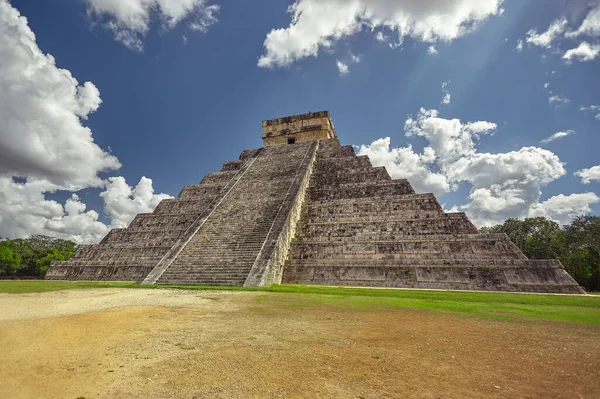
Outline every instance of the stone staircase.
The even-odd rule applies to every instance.
[[[184,187],[178,197],[161,201],[153,213],[142,213],[137,215],[126,229],[112,229],[99,244],[83,246],[66,262],[54,262],[46,275],[47,279],[142,281],[148,274],[214,200],[238,172],[239,168],[205,175],[200,184]]]
[[[305,142],[297,144],[264,148],[224,200],[214,211],[156,282],[160,284],[233,285],[243,285],[256,261],[285,199],[296,194],[289,191],[297,176],[310,150],[316,143]]]
[[[581,289],[557,260],[528,260],[505,234],[479,234],[464,213],[445,213],[432,194],[415,194],[407,180],[391,180],[384,168],[373,168],[366,157],[355,156],[352,146],[343,147],[335,140],[321,141],[308,195],[309,199],[304,205],[299,226],[284,268],[283,283],[449,289],[581,293]]]

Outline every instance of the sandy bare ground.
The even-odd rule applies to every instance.
[[[251,292],[216,292],[126,289],[64,291],[38,294],[0,294],[0,398],[247,398],[297,398],[600,398],[600,327],[593,325],[563,322],[493,320],[446,312],[396,308],[352,309],[333,303],[311,303],[303,295]]]

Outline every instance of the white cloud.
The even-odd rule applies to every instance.
[[[47,234],[86,243],[98,241],[111,227],[99,221],[99,212],[87,209],[75,193],[63,204],[46,198],[46,194],[61,190],[74,191],[90,187],[104,187],[107,182],[98,177],[99,172],[119,169],[120,165],[118,159],[95,144],[90,129],[82,125],[82,121],[99,108],[101,100],[99,91],[91,81],[80,85],[68,70],[57,67],[53,56],[44,53],[37,47],[35,34],[29,29],[26,19],[5,0],[0,0],[0,227],[0,236],[12,238],[38,234]],[[150,209],[163,195],[148,195],[153,190],[143,178],[134,191],[132,200],[142,209]],[[118,215],[112,221],[120,224],[127,217]]]
[[[594,113],[598,112],[599,113],[595,115],[595,119],[596,119],[600,120],[600,105],[592,105],[588,106],[581,106],[578,110],[588,113],[586,112],[590,112]]]
[[[336,63],[337,68],[340,76],[341,76],[345,75],[349,73],[349,68],[347,64],[339,60],[337,60]]]
[[[595,37],[600,36],[600,4],[594,8],[591,9],[582,22],[582,23],[578,29],[572,32],[567,33],[566,36],[570,38],[575,38],[584,35]]]
[[[438,110],[426,110],[421,108],[416,120],[410,117],[406,120],[404,129],[406,137],[417,136],[426,138],[429,142],[431,147],[434,151],[436,156],[444,165],[457,160],[462,157],[471,155],[475,153],[475,141],[481,135],[492,132],[496,129],[497,125],[489,122],[481,121],[463,124],[459,119],[445,119],[438,117]]]
[[[123,177],[113,177],[109,178],[104,191],[99,196],[103,198],[105,205],[105,211],[111,218],[111,227],[123,228],[129,224],[136,214],[144,212],[151,212],[158,204],[163,199],[173,198],[169,195],[163,194],[154,194],[152,180],[144,176],[140,180],[138,184],[133,188],[128,185]]]
[[[358,154],[370,156],[374,165],[385,166],[394,178],[408,178],[418,192],[432,192],[440,194],[455,190],[461,182],[471,185],[468,203],[452,207],[467,212],[472,221],[479,226],[499,223],[509,218],[523,218],[535,213],[542,213],[552,218],[562,220],[587,211],[589,204],[597,202],[597,197],[588,194],[577,194],[567,197],[573,199],[570,207],[568,201],[561,201],[560,196],[540,203],[541,188],[565,174],[564,166],[557,155],[545,149],[534,147],[524,147],[517,151],[494,154],[478,152],[476,146],[478,136],[496,131],[496,124],[487,121],[463,122],[457,119],[446,119],[439,117],[438,111],[421,109],[415,118],[409,117],[405,124],[405,137],[423,136],[428,142],[422,153],[416,153],[411,146],[396,148],[391,147],[389,138],[377,140],[371,144],[359,146]]]
[[[54,200],[47,200],[45,193],[57,191],[57,187],[48,181],[31,178],[24,183],[17,183],[9,176],[0,176],[0,237],[16,238],[36,234],[44,234],[72,240],[79,243],[96,243],[113,227],[126,227],[138,212],[151,212],[161,200],[172,196],[154,193],[151,180],[143,177],[134,189],[128,186],[123,177],[112,177],[106,183],[106,190],[100,194],[105,203],[104,210],[112,218],[108,225],[99,221],[99,213],[93,210],[86,211],[86,206],[75,192],[63,205]]]
[[[92,186],[101,186],[103,181],[96,175],[100,171],[113,170],[121,167],[118,159],[101,149],[94,141],[91,130],[83,125],[81,120],[98,109],[101,103],[100,93],[93,83],[87,81],[81,86],[68,70],[57,67],[54,57],[41,51],[37,45],[34,33],[29,29],[26,18],[22,17],[17,10],[4,0],[0,1],[0,174],[23,177],[34,177],[47,180],[62,188],[75,189]]]
[[[404,178],[409,180],[417,192],[432,192],[436,194],[442,194],[450,191],[451,187],[445,176],[441,173],[431,172],[432,163],[435,159],[434,150],[430,147],[425,148],[422,154],[415,153],[410,145],[406,147],[398,148],[390,148],[390,138],[386,137],[375,141],[369,145],[363,145],[358,148],[358,155],[368,155],[374,166],[385,166],[391,177],[397,179]]]
[[[518,41],[517,39],[517,44],[515,48],[515,49],[517,52],[521,52],[523,49],[524,44],[523,40],[519,39]]]
[[[351,52],[349,53],[351,62],[356,63],[360,63],[362,59],[363,56],[359,54],[360,55],[356,55]]]
[[[150,28],[153,20],[161,24],[164,29],[172,29],[185,18],[190,18],[189,29],[205,32],[209,26],[217,22],[216,14],[219,10],[219,5],[208,5],[205,0],[85,0],[88,14],[98,20],[98,22],[113,32],[115,39],[121,42],[130,49],[141,51],[143,47],[143,40]]]
[[[15,183],[11,176],[1,175],[0,180],[0,236],[11,238],[28,236],[32,234],[45,234],[73,240],[80,242],[96,242],[109,231],[106,225],[98,221],[98,213],[92,210],[85,212],[86,207],[75,194],[66,202],[64,207],[56,201],[46,199],[44,193],[56,191],[56,186],[47,181],[33,178],[28,179],[26,183]]]
[[[449,42],[472,31],[487,18],[501,13],[500,5],[503,0],[435,0],[424,2],[409,0],[297,0],[287,9],[291,17],[290,25],[286,28],[274,29],[268,34],[264,42],[265,52],[258,61],[258,67],[284,67],[297,60],[318,54],[319,50],[332,47],[334,42],[364,30],[373,31],[377,40],[385,41],[386,37],[380,30],[385,29],[391,31],[396,37],[392,47],[399,45],[407,37],[433,44],[439,41]]]
[[[441,103],[444,104],[449,104],[451,101],[451,95],[448,91],[447,87],[450,82],[450,80],[446,82],[443,82],[442,85],[442,91],[443,97]]]
[[[579,170],[574,173],[574,175],[580,178],[583,184],[588,184],[592,182],[593,181],[600,181],[600,165],[596,166],[594,166],[590,168],[584,169]]]
[[[542,144],[546,144],[559,139],[566,137],[575,133],[575,131],[571,130],[567,130],[565,131],[560,131],[542,140],[541,141]]]
[[[430,45],[432,46],[429,46],[427,50],[428,54],[434,55],[439,53],[438,52],[438,51],[434,45]]]
[[[567,20],[563,19],[553,21],[545,32],[538,34],[536,30],[532,29],[526,33],[526,42],[531,45],[538,46],[545,48],[549,48],[552,46],[552,42],[560,38],[565,31],[567,27]]]
[[[590,192],[567,195],[560,194],[552,197],[547,200],[533,206],[529,212],[528,217],[532,217],[543,216],[554,220],[562,225],[568,224],[573,219],[577,216],[590,213],[591,211],[590,205],[600,202],[600,198],[595,193]]]
[[[559,95],[552,95],[554,96],[550,96],[548,100],[549,104],[559,107],[567,104],[571,101],[570,100],[566,98]]]
[[[548,89],[550,87],[550,83],[549,82],[545,82],[543,87],[545,88],[543,89]]]
[[[600,45],[591,45],[586,42],[582,42],[578,47],[571,49],[567,50],[563,56],[563,57],[567,62],[571,62],[573,59],[578,60],[583,62],[592,60],[597,57],[600,53]]]

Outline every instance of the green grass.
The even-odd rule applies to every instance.
[[[34,293],[56,291],[72,289],[97,288],[127,288],[139,286],[139,284],[131,282],[107,282],[85,281],[57,281],[35,280],[0,280],[0,293]]]
[[[548,295],[511,293],[414,290],[333,287],[321,286],[279,285],[264,288],[197,286],[160,285],[147,286],[129,282],[85,282],[18,280],[16,281],[0,281],[0,292],[10,293],[43,292],[70,289],[118,287],[123,288],[151,288],[158,289],[171,288],[193,290],[219,290],[256,291],[301,294],[288,296],[276,295],[260,295],[255,300],[271,305],[278,305],[301,311],[315,306],[332,305],[342,310],[351,310],[370,311],[383,308],[408,308],[457,312],[480,317],[504,319],[535,319],[558,320],[600,324],[600,297],[579,295]],[[259,304],[255,311],[263,312],[263,306]]]

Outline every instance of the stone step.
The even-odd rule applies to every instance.
[[[239,172],[236,170],[232,170],[230,171],[226,171],[206,174],[201,181],[200,184],[226,184]]]
[[[167,285],[187,285],[210,286],[242,286],[245,281],[231,280],[233,281],[227,280],[180,280],[176,279],[170,280],[161,280],[156,284]]]
[[[72,267],[148,267],[151,269],[157,264],[160,258],[150,259],[124,258],[126,259],[118,258],[120,259],[102,260],[102,261],[90,259],[74,259],[72,258],[67,261],[63,263]]]
[[[192,200],[170,199],[162,200],[155,209],[153,213],[154,215],[167,214],[190,213],[200,214],[212,201],[214,197],[205,197]]]
[[[338,207],[346,209],[349,207],[359,207],[380,205],[394,209],[394,207],[401,207],[397,209],[415,209],[411,207],[413,203],[419,204],[425,202],[438,204],[438,202],[433,194],[404,194],[400,195],[390,195],[383,201],[378,197],[366,197],[329,200],[315,201],[309,201],[305,204],[307,208],[315,208],[319,207],[332,208]]]
[[[420,259],[374,259],[368,262],[352,260],[328,259],[321,259],[317,260],[309,259],[289,259],[285,262],[286,267],[311,267],[320,268],[343,267],[383,267],[412,268],[416,267],[425,268],[455,268],[453,267],[465,268],[534,268],[557,269],[562,267],[559,261],[554,259],[547,260],[529,259],[432,259]]]
[[[375,197],[385,197],[389,195],[395,195],[414,194],[414,190],[406,180],[393,180],[389,182],[384,182],[348,184],[325,186],[314,188],[309,191],[309,198],[314,201],[318,201],[344,199],[354,198]]]
[[[177,230],[154,230],[150,229],[138,230],[114,229],[113,228],[101,242],[101,244],[116,242],[124,242],[141,243],[145,241],[170,240],[178,240],[185,231],[181,229]]]
[[[447,259],[522,259],[522,254],[508,253],[504,254],[493,251],[486,251],[471,252],[465,251],[459,252],[429,251],[431,252],[419,251],[412,252],[392,253],[329,253],[307,252],[303,253],[293,252],[289,255],[291,260],[300,259],[311,259],[315,260],[326,259],[338,259],[342,261],[368,262],[372,260],[385,259],[419,259],[434,260],[441,258]]]
[[[581,289],[564,270],[558,262],[555,268],[541,267],[532,267],[529,263],[523,267],[462,267],[458,265],[447,267],[358,266],[336,265],[324,267],[290,265],[284,269],[283,283],[341,285],[401,287],[408,288],[425,288],[479,290],[527,291],[523,286],[536,287],[531,291],[570,293],[582,293]]]
[[[190,200],[199,199],[207,197],[216,197],[225,186],[226,185],[208,185],[200,184],[198,185],[186,186],[182,189],[177,198],[183,200]]]
[[[178,229],[188,228],[199,216],[198,212],[193,214],[168,215],[158,214],[138,214],[130,224],[131,229],[169,229],[173,228]]]
[[[379,243],[366,242],[338,243],[294,243],[291,248],[289,257],[293,259],[325,259],[338,257],[342,259],[355,258],[378,259],[421,257],[428,259],[433,257],[456,258],[495,258],[499,257],[514,258],[526,258],[513,243],[504,238],[499,240],[486,240],[456,241],[452,242],[446,241],[419,241]]]
[[[357,168],[368,167],[372,167],[372,164],[367,156],[360,156],[348,157],[344,156],[340,157],[324,157],[317,155],[317,160],[314,171],[319,172],[323,170],[327,170],[332,171],[343,169],[349,170]]]
[[[425,233],[438,234],[476,234],[477,230],[468,220],[461,217],[447,214],[447,216],[439,218],[418,219],[391,220],[379,222],[340,222],[310,223],[303,221],[299,224],[298,228],[297,237],[351,237],[359,234],[363,235],[372,234],[376,237],[381,237],[382,234],[393,233],[403,234],[412,233],[427,234]]]
[[[364,212],[355,214],[347,213],[331,214],[305,215],[303,222],[308,224],[315,223],[353,223],[351,222],[362,223],[396,221],[424,219],[435,219],[448,217],[440,210],[423,211],[421,210],[409,210],[407,211],[402,211],[374,212],[370,214]]]
[[[478,233],[476,234],[443,234],[421,235],[409,235],[377,240],[378,239],[368,239],[372,236],[362,237],[357,237],[343,238],[343,243],[395,244],[419,242],[463,242],[499,240],[509,240],[505,234],[501,233]],[[293,244],[321,244],[325,242],[339,243],[335,237],[298,237],[294,239]]]
[[[232,161],[228,161],[224,162],[221,168],[220,172],[235,171],[240,170],[244,162],[241,160],[234,160]]]

